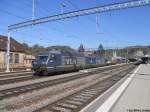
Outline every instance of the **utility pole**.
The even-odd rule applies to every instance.
[[[32,20],[36,19],[35,18],[35,0],[32,0]]]
[[[65,13],[64,12],[64,8],[66,7],[65,3],[61,3],[61,14]]]
[[[99,14],[97,12],[96,17],[96,26],[97,34],[101,33],[100,32],[100,28],[99,19]]]
[[[7,48],[6,57],[7,58],[6,61],[6,72],[10,72],[10,31],[8,30],[7,44]]]

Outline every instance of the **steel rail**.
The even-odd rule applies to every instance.
[[[97,97],[100,95],[112,86],[121,79],[133,70],[133,68],[129,68],[126,70],[121,71],[116,74],[109,77],[91,86],[84,89],[73,94],[63,98],[59,100],[54,102],[55,103],[49,104],[47,105],[32,112],[41,112],[50,111],[54,112],[59,110],[57,109],[68,110],[70,112],[77,112],[84,108],[87,105]],[[120,75],[121,74],[123,75]]]
[[[110,68],[106,68],[94,71],[94,72],[83,73],[76,75],[62,78],[51,80],[46,81],[38,83],[36,83],[32,84],[19,87],[12,88],[4,90],[0,90],[0,100],[6,98],[8,98],[14,96],[20,95],[20,94],[29,92],[40,89],[51,86],[58,84],[65,83],[65,82],[75,80],[80,78],[85,77],[99,73],[105,75],[107,75],[102,73],[106,71],[107,70],[111,72],[108,74],[113,73],[113,69],[116,73],[117,69],[119,69],[117,70],[124,68],[125,66],[127,67],[130,65],[125,65],[123,66],[119,66],[121,67],[115,66],[114,66]]]

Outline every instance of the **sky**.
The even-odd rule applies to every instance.
[[[62,21],[49,22],[45,24],[36,25],[11,31],[11,36],[19,42],[23,43],[24,42],[30,45],[38,44],[46,47],[54,45],[65,45],[70,46],[73,48],[78,48],[81,43],[87,48],[97,48],[101,43],[105,47],[122,47],[138,45],[150,45],[150,5],[148,6],[140,7],[129,9],[114,11],[96,14],[68,19],[60,20]],[[64,12],[68,12],[81,9],[89,8],[102,5],[126,1],[128,0],[35,0],[35,19],[39,18],[53,15],[61,13],[61,3],[65,4]],[[31,20],[32,16],[32,0],[0,0],[0,35],[7,35],[7,26],[26,21]],[[96,17],[98,18],[96,22]]]

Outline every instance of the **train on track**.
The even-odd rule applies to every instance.
[[[143,56],[141,59],[141,64],[148,64],[149,63],[150,65],[150,55],[145,55],[147,56]]]
[[[150,64],[150,55],[146,55],[142,57],[135,62],[135,65],[146,64]]]
[[[106,59],[104,57],[94,56],[84,56],[77,52],[72,52],[74,53],[61,51],[56,50],[52,50],[50,51],[45,53],[39,54],[35,60],[33,62],[33,69],[35,73],[36,74],[43,75],[47,75],[51,73],[61,72],[76,71],[78,70],[90,68],[102,66],[106,65]]]

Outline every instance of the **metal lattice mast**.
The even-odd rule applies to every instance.
[[[36,19],[35,18],[35,0],[32,0],[32,20]]]
[[[7,42],[7,46],[6,59],[7,57],[6,62],[6,72],[10,72],[10,31],[8,29],[8,37]]]
[[[55,21],[60,20],[67,18],[71,18],[81,16],[92,14],[105,12],[117,10],[130,8],[143,6],[148,5],[150,5],[150,0],[135,0],[137,1],[132,1],[119,3],[111,4],[97,7],[85,9],[80,10],[66,13],[56,15],[45,17],[38,19],[34,19],[34,21],[32,20],[27,21],[12,25],[8,26],[8,29],[11,30],[20,28],[34,25],[43,23]]]

